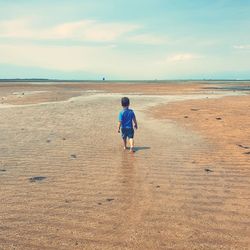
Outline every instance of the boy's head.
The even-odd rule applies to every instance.
[[[121,100],[121,104],[123,108],[124,106],[124,108],[129,106],[130,104],[129,98],[125,97],[124,96]]]

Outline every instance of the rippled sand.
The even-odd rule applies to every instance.
[[[226,153],[227,161],[217,154],[222,150],[208,129],[203,130],[192,121],[188,124],[174,118],[179,115],[184,106],[174,107],[177,115],[170,117],[164,113],[172,102],[180,101],[185,107],[189,99],[204,99],[208,96],[220,104],[220,97],[227,95],[241,95],[241,92],[204,89],[204,85],[163,86],[159,85],[102,85],[67,85],[59,86],[1,86],[0,91],[2,102],[0,106],[1,121],[0,146],[0,249],[248,249],[250,241],[249,178],[250,174],[248,153],[243,155],[238,165],[232,152],[232,160],[229,146]],[[122,149],[120,136],[116,131],[117,116],[120,109],[120,97],[129,92],[132,106],[136,112],[140,128],[136,133],[136,152],[132,154]],[[245,147],[250,146],[246,140],[238,143]],[[237,150],[246,152],[250,150],[236,146]],[[249,125],[249,116],[244,116],[244,122]],[[249,126],[244,126],[243,131],[248,132]],[[224,134],[218,134],[218,138],[225,138]],[[170,103],[165,108],[164,103]],[[225,139],[224,146],[229,141]],[[237,113],[231,112],[232,117]]]

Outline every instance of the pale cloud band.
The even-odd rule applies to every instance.
[[[188,53],[181,53],[179,54],[175,54],[168,57],[167,57],[166,61],[171,62],[181,62],[190,61],[198,59],[199,59],[203,56],[200,55]]]
[[[129,77],[127,78],[138,79],[149,79],[153,76],[158,77],[163,77],[162,73],[167,74],[180,71],[184,73],[193,72],[193,65],[189,63],[199,57],[197,55],[187,54],[180,54],[172,55],[159,62],[158,59],[155,59],[146,54],[142,55],[139,58],[136,54],[132,55],[126,53],[118,50],[113,50],[113,46],[61,46],[21,45],[14,45],[2,44],[0,47],[1,54],[0,63],[5,64],[12,64],[29,67],[29,66],[45,68],[55,70],[60,70],[65,72],[84,71],[91,73],[99,72],[101,74],[124,75]]]
[[[235,48],[233,49],[246,50],[250,50],[250,44],[247,44],[243,45],[238,45],[232,46]]]
[[[166,43],[167,39],[164,37],[155,35],[148,33],[143,33],[143,27],[137,24],[128,23],[110,22],[99,22],[96,20],[82,20],[75,22],[62,23],[51,27],[37,27],[32,23],[37,23],[32,19],[16,19],[14,20],[8,20],[0,22],[0,38],[26,39],[37,40],[68,40],[75,41],[98,42],[115,42],[122,39],[127,42],[139,44],[146,44],[157,45]],[[139,31],[143,34],[132,34],[136,31]]]

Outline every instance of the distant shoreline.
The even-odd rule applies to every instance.
[[[14,79],[0,79],[0,83],[12,83],[10,82],[19,83],[51,83],[49,82],[56,83],[71,83],[69,82],[76,83],[187,83],[191,82],[208,83],[221,83],[225,82],[228,83],[233,82],[231,83],[238,82],[250,82],[250,79],[238,80],[240,79],[184,79],[164,80],[72,80],[54,79],[32,78],[26,79],[16,78]]]

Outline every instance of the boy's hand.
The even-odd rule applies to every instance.
[[[135,129],[138,129],[138,125],[136,123],[134,126]]]
[[[121,125],[121,121],[119,121],[118,124],[117,128],[118,130],[117,129],[118,133],[120,133]]]

